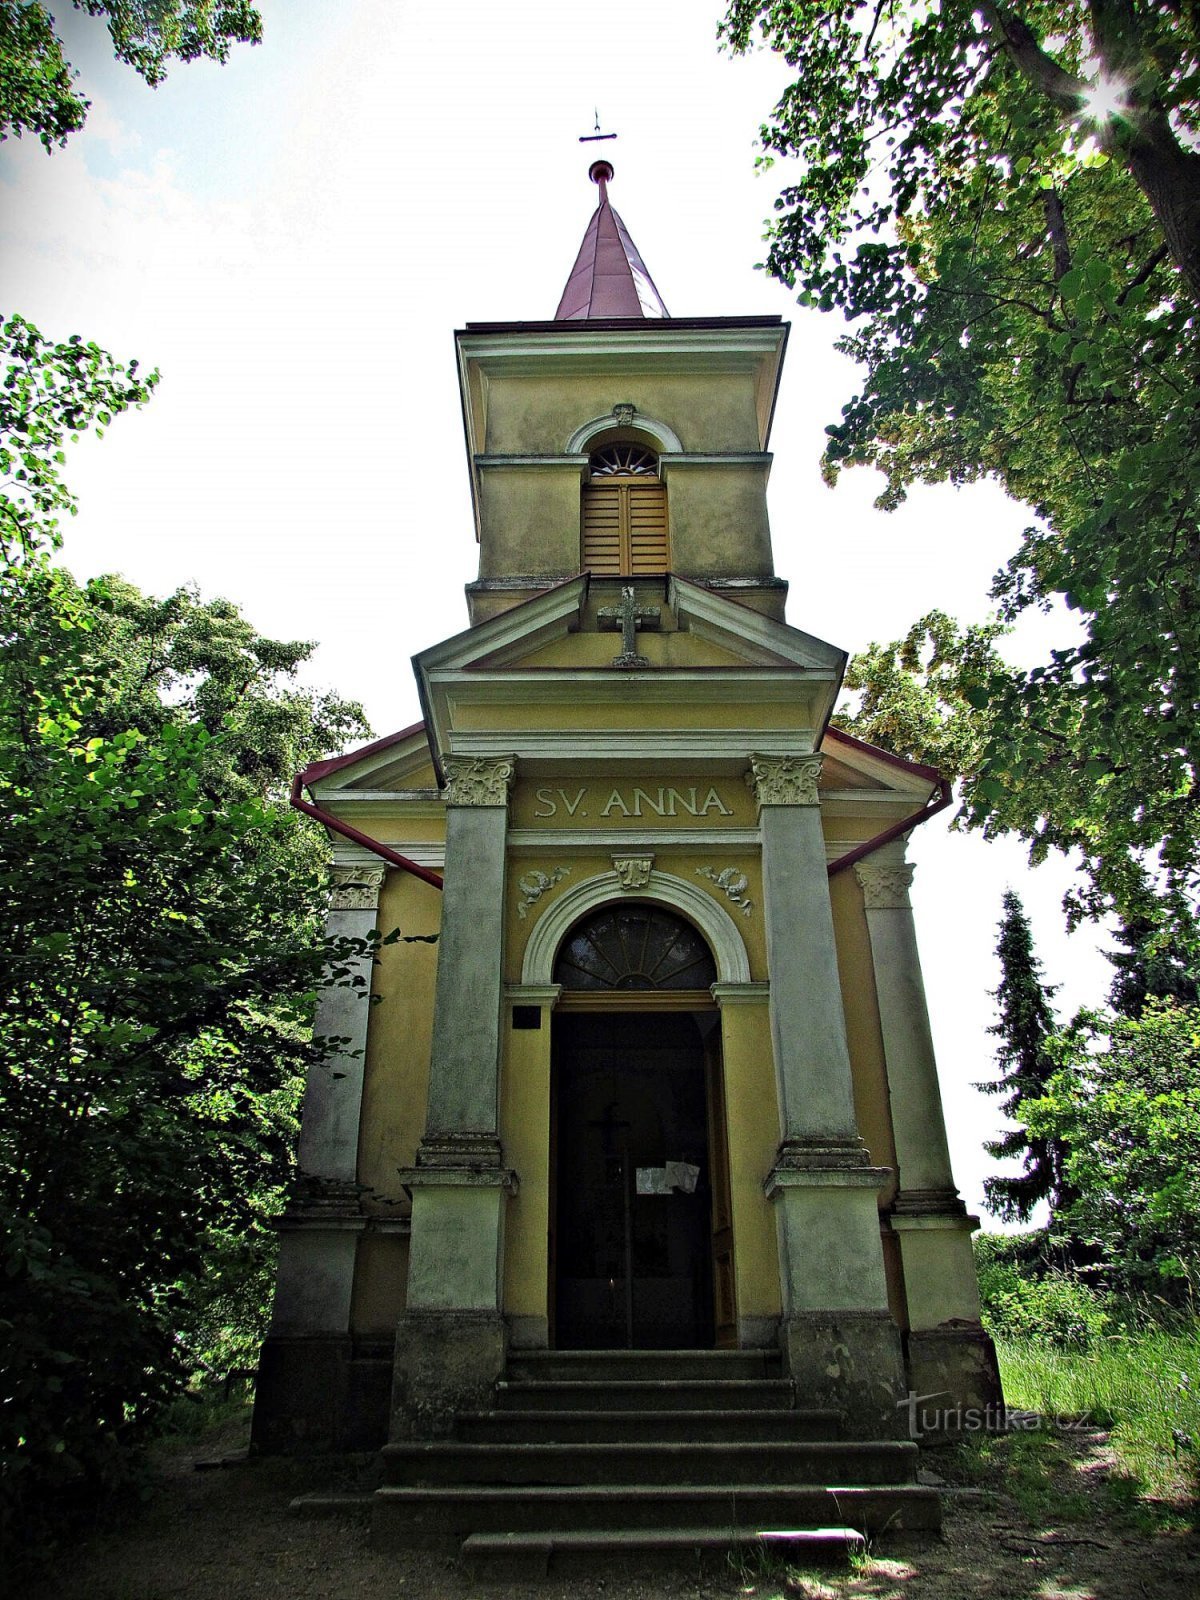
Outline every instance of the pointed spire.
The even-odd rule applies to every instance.
[[[589,170],[589,176],[600,188],[600,201],[587,230],[555,315],[555,320],[579,320],[616,317],[668,318],[669,314],[620,216],[609,204],[607,186],[613,175],[613,167],[605,160],[597,160]]]

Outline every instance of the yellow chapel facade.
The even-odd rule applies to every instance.
[[[555,320],[468,326],[455,336],[480,563],[468,593],[469,627],[414,658],[423,721],[301,775],[306,807],[328,827],[334,861],[330,932],[367,938],[401,932],[360,969],[373,1001],[346,987],[325,991],[316,1032],[345,1042],[307,1087],[295,1199],[283,1221],[276,1307],[260,1370],[254,1437],[260,1450],[354,1449],[441,1436],[490,1405],[514,1362],[541,1352],[765,1352],[807,1405],[836,1408],[856,1437],[899,1436],[917,1394],[943,1412],[999,1398],[993,1350],[981,1325],[967,1214],[953,1182],[911,908],[907,834],[949,798],[939,774],[860,743],[829,724],[846,655],[783,619],[787,586],[774,572],[766,498],[771,421],[789,330],[777,317],[670,318],[607,195],[608,164],[596,163],[601,200]]]

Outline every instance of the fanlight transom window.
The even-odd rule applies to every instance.
[[[595,912],[572,928],[561,948],[555,965],[554,981],[569,990],[611,991],[616,990],[700,990],[709,988],[718,979],[714,959],[701,934],[684,919],[658,906],[638,903],[625,903]]]
[[[638,443],[614,442],[603,446],[591,454],[589,461],[590,474],[593,479],[617,477],[658,477],[658,459],[652,451]]]

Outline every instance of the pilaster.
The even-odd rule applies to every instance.
[[[373,859],[333,867],[326,937],[358,941],[359,951],[349,959],[346,982],[320,990],[314,1024],[314,1037],[343,1042],[310,1068],[303,1105],[295,1186],[288,1211],[279,1219],[280,1249],[271,1324],[261,1351],[253,1423],[253,1447],[277,1453],[362,1448],[376,1443],[378,1421],[360,1369],[354,1365],[351,1313],[359,1239],[369,1224],[359,1205],[357,1162],[372,974],[371,937],[375,931],[385,868]]]
[[[899,1331],[889,1315],[877,1199],[891,1172],[871,1166],[858,1132],[838,970],[818,789],[822,756],[754,754],[747,777],[759,806],[772,1039],[782,1140],[763,1188],[775,1209],[783,1309],[781,1339],[793,1376],[810,1402],[838,1404],[860,1430],[884,1434],[897,1431],[904,1376]]]
[[[331,875],[331,899],[326,921],[326,937],[358,941],[360,951],[349,960],[346,982],[320,990],[314,1024],[315,1038],[345,1041],[309,1069],[299,1135],[298,1168],[292,1203],[280,1222],[281,1254],[271,1328],[272,1336],[349,1335],[351,1301],[358,1235],[362,1227],[357,1188],[357,1159],[368,1028],[372,954],[369,941],[375,930],[385,870],[380,864],[355,864],[335,866]]]
[[[904,841],[899,839],[856,865],[854,871],[862,892],[870,942],[898,1166],[898,1189],[890,1222],[899,1244],[909,1325],[906,1337],[911,1385],[927,1397],[940,1395],[942,1410],[996,1403],[1001,1392],[993,1347],[980,1322],[980,1305],[970,1236],[979,1220],[968,1215],[954,1183],[910,896],[914,867],[905,860]]]
[[[506,1199],[516,1188],[516,1174],[503,1167],[498,1116],[507,804],[516,769],[513,758],[445,758],[447,821],[444,896],[435,997],[426,1127],[413,1166],[399,1174],[413,1200],[407,1307],[397,1331],[392,1404],[392,1437],[447,1432],[457,1411],[485,1404],[505,1361],[505,1331],[501,1313]]]

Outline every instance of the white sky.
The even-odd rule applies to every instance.
[[[320,640],[311,679],[362,700],[377,734],[418,719],[409,656],[466,625],[462,586],[475,575],[475,551],[451,334],[466,321],[551,318],[596,197],[586,177],[593,106],[618,134],[612,197],[674,315],[781,314],[794,325],[774,429],[771,504],[777,571],[791,580],[790,621],[851,651],[899,633],[931,606],[968,620],[982,616],[989,579],[1012,552],[1028,516],[993,486],[920,490],[898,514],[872,510],[878,480],[860,471],[828,491],[817,472],[824,427],[854,390],[854,368],[832,350],[842,322],[803,310],[754,267],[781,172],[754,176],[754,133],[789,76],[776,57],[731,61],[715,49],[716,8],[693,0],[610,0],[601,10],[549,0],[465,0],[442,8],[400,0],[261,0],[266,44],[236,50],[227,66],[179,66],[156,92],[111,58],[106,29],[62,4],[60,20],[93,110],[85,131],[49,156],[29,137],[0,147],[0,300],[58,338],[76,332],[165,375],[152,405],[71,452],[67,478],[82,496],[64,557],[80,577],[115,570],[155,594],[189,581],[236,601],[263,633]],[[941,818],[913,834],[918,923],[957,1180],[974,1209],[993,1165],[980,1146],[998,1127],[997,1103],[971,1086],[992,1072],[993,950],[1003,888],[1021,892],[1062,1011],[1101,1000],[1112,976],[1091,930],[1066,938],[1058,903],[1071,875],[1061,864],[1032,873],[1019,846],[950,833]],[[1055,623],[1037,622],[1020,648],[1040,653]]]

